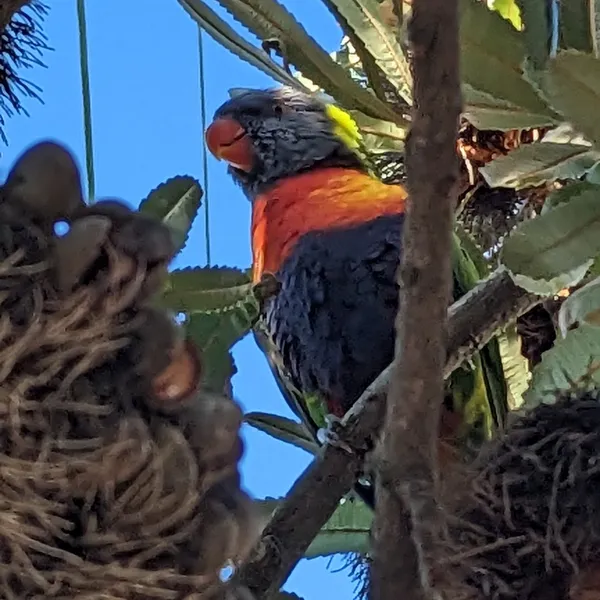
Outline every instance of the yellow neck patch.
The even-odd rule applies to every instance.
[[[325,109],[326,114],[334,125],[334,134],[341,139],[348,148],[355,149],[359,149],[362,143],[362,138],[357,123],[349,113],[338,107],[332,104],[328,104]]]

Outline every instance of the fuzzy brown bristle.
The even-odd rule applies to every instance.
[[[559,394],[556,404],[539,406],[515,422],[509,430],[485,449],[475,463],[467,485],[462,481],[460,487],[469,491],[457,494],[448,505],[447,524],[435,562],[440,579],[448,579],[448,572],[455,576],[453,597],[503,599],[531,598],[565,600],[570,596],[580,571],[596,566],[600,556],[600,391],[575,391]]]

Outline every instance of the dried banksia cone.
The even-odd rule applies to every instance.
[[[242,559],[258,534],[250,500],[240,485],[239,462],[244,450],[240,436],[241,410],[231,398],[207,393],[201,388],[202,358],[168,315],[152,307],[150,290],[157,272],[165,269],[172,252],[164,226],[114,203],[80,209],[71,220],[73,240],[81,244],[81,231],[95,234],[85,259],[71,265],[71,275],[61,275],[67,254],[38,212],[21,208],[34,206],[33,196],[41,192],[35,184],[21,188],[23,202],[18,204],[14,186],[0,189],[0,343],[0,471],[4,474],[0,494],[0,554],[2,566],[0,598],[60,597],[64,599],[146,600],[150,598],[205,600],[246,597],[222,584],[220,573],[223,566]],[[45,173],[51,159],[37,172]]]
[[[588,598],[600,595],[600,444],[600,390],[575,390],[566,393],[559,392],[553,405],[541,405],[515,421],[506,433],[487,447],[472,467],[473,471],[461,486],[463,490],[450,500],[446,535],[441,541],[437,564],[442,577],[449,572],[456,576],[452,592],[454,597],[551,599]]]

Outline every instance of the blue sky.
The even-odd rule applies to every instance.
[[[136,206],[154,186],[177,174],[189,174],[202,180],[202,145],[197,28],[176,0],[87,0],[87,12],[97,197],[116,196]],[[44,105],[32,100],[24,102],[30,116],[18,116],[10,120],[6,130],[9,148],[1,148],[0,177],[3,181],[9,167],[22,148],[41,138],[55,138],[69,145],[84,166],[85,162],[76,0],[51,0],[52,9],[46,20],[45,30],[54,51],[45,54],[46,69],[34,68],[24,75],[43,89]],[[211,248],[213,264],[247,267],[250,263],[249,234],[249,204],[225,174],[225,167],[210,157],[208,168]],[[257,497],[284,495],[311,459],[308,454],[245,427],[246,452],[243,462],[244,484]],[[234,353],[239,371],[234,380],[235,395],[246,410],[262,410],[291,416],[274,384],[266,364],[250,337],[238,344]],[[207,119],[227,97],[227,89],[234,87],[263,87],[273,84],[268,77],[235,57],[204,34]],[[284,588],[308,600],[353,598],[353,585],[345,572],[336,572],[342,564],[340,560],[316,559],[300,563]],[[324,47],[331,51],[337,47],[341,35],[329,13],[318,0],[284,0],[285,4]],[[175,266],[203,265],[206,261],[203,213],[197,220],[187,246]],[[209,0],[209,4],[223,15],[216,2]]]

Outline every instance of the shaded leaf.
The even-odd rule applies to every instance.
[[[333,4],[344,18],[349,26],[362,42],[376,63],[400,95],[409,105],[412,101],[412,77],[408,60],[401,46],[398,42],[395,32],[381,19],[380,7],[376,0],[329,0],[329,3]]]
[[[308,452],[314,455],[319,451],[320,446],[315,440],[311,432],[303,424],[279,415],[260,412],[251,412],[244,416],[245,422],[257,429],[281,441],[291,444]]]
[[[180,250],[184,247],[194,220],[200,207],[203,192],[198,181],[191,176],[176,176],[166,181],[150,192],[147,198],[140,203],[139,211],[153,216],[162,221],[170,228],[176,248]]]
[[[314,558],[318,556],[329,556],[335,554],[346,554],[351,552],[366,553],[369,549],[369,533],[373,518],[373,512],[362,501],[355,499],[343,498],[338,507],[308,548],[304,556],[306,558]],[[283,503],[284,499],[269,499],[255,500],[261,520],[265,521]]]
[[[501,261],[514,273],[524,275],[531,278],[548,280],[570,272],[586,263],[600,254],[600,202],[595,192],[586,191],[536,218],[519,224],[507,238],[501,251]]]
[[[588,181],[576,181],[556,190],[549,194],[545,201],[540,214],[544,214],[552,209],[573,199],[579,196],[584,192],[590,192],[595,194],[600,202],[600,185],[597,185]]]
[[[569,0],[559,2],[560,18],[560,44],[562,48],[570,48],[589,53],[594,53],[595,39],[595,26],[596,0]]]
[[[548,10],[548,0],[517,0],[523,24],[523,37],[527,56],[526,60],[528,68],[534,71],[539,71],[545,68],[550,52],[550,41],[552,33],[551,29],[553,25]]]
[[[233,308],[240,302],[246,301],[253,293],[253,285],[247,273],[239,269],[226,267],[197,267],[171,271],[168,275],[159,301],[161,305],[174,311],[195,312],[219,311]]]
[[[544,83],[544,92],[555,109],[580,132],[584,134],[589,141],[600,147],[600,122],[596,117],[597,112],[600,101],[600,58],[570,50],[560,52],[556,58],[550,61]]]
[[[595,163],[593,167],[588,171],[585,177],[586,181],[591,183],[600,185],[600,161]]]
[[[558,339],[553,347],[542,354],[542,361],[533,369],[531,385],[525,396],[525,408],[532,408],[542,403],[551,404],[556,401],[556,392],[560,390],[565,391],[572,388],[573,384],[589,378],[590,383],[600,384],[600,372],[597,363],[600,352],[600,328],[583,325],[569,332],[564,339]]]
[[[204,30],[220,44],[240,58],[256,67],[279,83],[296,87],[303,87],[298,81],[270,58],[267,53],[247,42],[201,0],[178,0],[186,11],[198,24]]]
[[[560,179],[573,179],[582,176],[600,158],[600,154],[589,147],[575,144],[558,144],[541,142],[532,144],[523,145],[507,154],[492,161],[480,170],[483,176],[490,187],[508,187],[519,189],[526,187],[535,186]]]
[[[335,554],[344,554],[354,552],[364,554],[370,550],[370,529],[373,518],[373,512],[362,501],[343,499],[333,515],[312,542],[305,553],[305,558],[313,558],[319,556],[327,556]]]
[[[249,294],[245,299],[228,308],[218,311],[196,312],[189,314],[184,325],[186,333],[197,345],[201,351],[204,371],[204,385],[209,389],[221,391],[227,386],[234,371],[234,367],[230,351],[234,344],[250,332],[259,316],[259,306],[254,294]]]
[[[525,57],[522,35],[497,13],[489,10],[484,3],[474,0],[460,0],[461,18],[460,22],[461,34],[461,69],[463,81],[474,89],[522,108],[530,113],[540,115],[542,121],[552,125],[557,116],[542,99],[528,81],[524,80],[522,67]]]
[[[600,278],[596,278],[571,294],[562,304],[559,313],[558,320],[559,328],[563,337],[567,336],[570,327],[582,323],[595,326],[600,325]]]
[[[371,92],[361,87],[306,31],[287,9],[276,0],[218,0],[221,5],[236,19],[262,40],[275,41],[280,47],[285,59],[295,66],[307,77],[347,108],[355,108],[372,117],[402,123],[402,118],[394,112],[390,106],[380,100]]]

